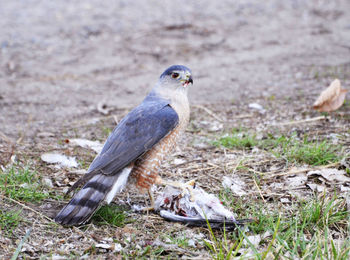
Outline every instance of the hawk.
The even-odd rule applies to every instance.
[[[154,184],[169,184],[161,179],[158,174],[161,161],[175,146],[179,136],[185,129],[188,123],[190,111],[188,97],[188,87],[193,81],[190,68],[180,65],[173,65],[164,71],[156,84],[140,105],[135,108],[124,117],[109,136],[105,143],[101,152],[93,161],[88,169],[87,173],[72,186],[71,190],[84,185],[55,217],[55,221],[64,225],[78,225],[86,223],[104,201],[109,204],[115,196],[119,192],[133,179],[140,192],[148,191],[153,205],[154,201],[149,188]],[[176,186],[180,185],[172,183]]]

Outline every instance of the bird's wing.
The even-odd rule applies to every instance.
[[[121,121],[110,135],[105,144],[100,154],[95,159],[90,166],[88,172],[94,172],[98,171],[108,175],[118,172],[149,150],[176,127],[179,120],[177,113],[167,102],[144,102],[133,110]]]
[[[71,187],[67,193],[69,193],[80,185],[85,183],[97,174],[111,175],[115,174],[119,174],[122,169],[127,166],[153,147],[157,143],[174,129],[178,124],[179,118],[175,110],[170,106],[168,101],[163,99],[156,99],[152,97],[147,97],[144,102],[130,112],[115,128],[106,141],[100,154],[94,160],[89,167],[88,172]]]

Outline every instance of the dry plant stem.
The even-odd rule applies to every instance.
[[[324,116],[318,116],[320,117],[316,117],[302,120],[294,121],[287,122],[283,123],[274,124],[273,126],[279,125],[277,126],[283,126],[297,124],[306,123],[320,120],[324,120],[327,118]]]
[[[261,190],[258,185],[254,177],[253,180],[258,190],[261,197],[265,204],[266,204],[266,202],[264,198],[263,197]]]
[[[254,116],[253,114],[244,114],[242,115],[237,116],[230,118],[233,119],[239,119],[246,118],[250,118]]]
[[[244,159],[245,158],[243,158],[239,160],[234,167],[227,167],[227,166],[231,164],[229,163],[226,164],[227,170],[228,169],[232,169],[232,171],[233,175],[236,171],[238,167]]]
[[[43,218],[51,222],[52,222],[54,221],[50,218],[35,210],[29,207],[22,203],[11,198],[9,198],[0,194],[1,197],[10,201],[19,205],[24,208],[33,212],[37,214]]]
[[[224,122],[224,120],[222,119],[214,113],[214,112],[207,108],[201,105],[196,105],[192,106],[203,110],[211,116],[220,122]]]

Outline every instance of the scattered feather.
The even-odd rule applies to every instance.
[[[46,153],[41,155],[41,158],[44,162],[54,164],[59,164],[60,166],[67,167],[78,167],[78,163],[77,163],[75,158],[73,157],[68,157],[64,155],[56,153]]]
[[[69,143],[71,143],[73,145],[79,146],[85,148],[91,149],[95,151],[96,153],[100,153],[101,149],[102,151],[103,145],[98,141],[93,141],[85,139],[69,139]]]
[[[334,111],[341,107],[344,102],[347,91],[346,89],[342,89],[340,81],[336,78],[330,85],[328,88],[321,92],[320,96],[317,99],[313,105],[313,108],[321,112],[329,112]]]
[[[247,106],[251,109],[256,110],[260,113],[262,113],[262,114],[266,112],[266,111],[260,104],[256,103],[251,103]]]
[[[111,245],[107,244],[99,243],[101,244],[96,244],[95,247],[98,248],[107,249],[111,249]]]

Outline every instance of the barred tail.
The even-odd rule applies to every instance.
[[[100,207],[104,199],[109,204],[113,199],[116,194],[122,190],[126,183],[129,175],[131,171],[131,167],[127,167],[122,170],[118,173],[114,175],[97,174],[90,179],[83,187],[79,192],[77,192],[67,205],[59,212],[55,218],[55,221],[63,225],[79,225],[84,223],[88,221],[96,210]]]

